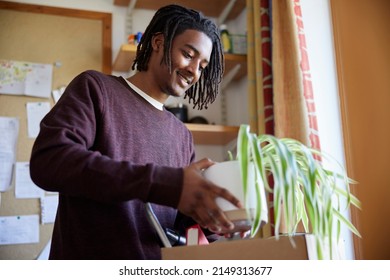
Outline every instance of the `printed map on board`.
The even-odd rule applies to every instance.
[[[31,96],[49,98],[50,96],[52,84],[52,76],[53,66],[50,64],[42,64],[19,61],[5,60],[0,60],[0,94],[24,95]]]

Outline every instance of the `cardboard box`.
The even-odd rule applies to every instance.
[[[208,245],[190,246],[182,246],[162,249],[162,259],[169,260],[254,260],[305,260],[309,259],[305,235],[290,237],[294,241],[292,242],[289,237],[281,236],[277,241],[274,237],[263,239],[259,238],[240,240],[236,240],[212,243]]]

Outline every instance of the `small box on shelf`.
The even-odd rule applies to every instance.
[[[232,34],[230,35],[232,44],[232,49],[231,53],[236,54],[247,54],[247,36],[243,34]]]

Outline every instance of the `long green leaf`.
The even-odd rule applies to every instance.
[[[241,125],[237,141],[237,160],[239,161],[246,202],[249,188],[254,187],[248,185],[249,166],[253,164],[256,178],[256,197],[255,216],[251,233],[253,237],[261,227],[261,209],[263,208],[261,195],[263,187],[266,193],[273,193],[273,206],[275,222],[275,236],[278,237],[280,233],[280,226],[282,222],[286,225],[289,235],[294,234],[299,223],[302,222],[306,232],[310,232],[315,235],[319,259],[323,257],[323,249],[326,242],[330,244],[334,243],[333,230],[336,234],[336,241],[339,237],[341,223],[345,224],[354,234],[361,236],[357,230],[350,221],[340,214],[341,199],[345,199],[348,207],[352,205],[361,208],[360,202],[350,191],[350,184],[357,183],[348,177],[342,165],[329,155],[308,147],[293,139],[285,138],[280,139],[270,135],[256,135],[250,132],[250,125]],[[328,161],[332,169],[325,168],[322,161],[317,158]],[[268,180],[270,175],[273,180],[273,186],[269,187]],[[332,257],[331,245],[329,245],[330,255]],[[284,222],[280,219],[284,216]]]

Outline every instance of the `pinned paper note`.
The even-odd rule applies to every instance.
[[[0,245],[16,244],[35,243],[39,242],[39,215],[25,215],[23,216],[0,216]]]
[[[0,172],[0,192],[9,190],[11,186],[13,167],[15,162],[16,156],[16,149],[18,137],[19,129],[19,120],[16,118],[4,117],[0,117]]]
[[[51,243],[51,238],[47,243],[44,248],[41,252],[37,258],[37,260],[48,260],[50,255]]]
[[[15,197],[18,198],[39,198],[44,196],[44,190],[40,188],[35,184],[33,182],[30,176],[29,166],[29,162],[17,162],[15,166]]]
[[[27,111],[28,131],[28,135],[30,138],[34,138],[38,136],[40,128],[40,123],[43,118],[50,110],[50,103],[48,102],[31,102],[27,103]]]
[[[64,92],[66,88],[65,86],[61,86],[63,87],[59,87],[59,88],[52,91],[52,95],[54,100],[54,103],[57,103]]]
[[[45,196],[40,198],[41,206],[41,218],[42,224],[53,223],[54,223],[57,211],[59,198],[58,195],[48,195],[50,196]]]

